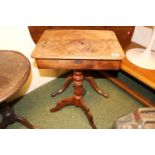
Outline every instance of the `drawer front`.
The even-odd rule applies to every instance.
[[[120,65],[121,61],[119,60],[57,60],[41,59],[36,59],[36,60],[38,67],[38,68],[43,69],[87,69],[92,70],[90,69],[95,70],[116,70],[120,69]]]

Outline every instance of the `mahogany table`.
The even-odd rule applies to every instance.
[[[27,80],[29,76],[31,69],[29,60],[22,54],[16,51],[8,50],[0,50],[0,113],[2,117],[1,121],[0,122],[0,129],[8,128],[7,127],[7,126],[13,123],[18,122],[31,129],[36,128],[24,118],[15,114],[13,100],[16,95],[23,86]]]
[[[74,84],[74,89],[73,96],[65,99],[57,103],[56,107],[52,108],[50,112],[54,112],[59,110],[65,106],[72,105],[76,106],[82,109],[86,115],[92,128],[96,128],[95,121],[94,123],[93,117],[89,109],[84,102],[83,98],[84,92],[83,84],[83,80],[86,79],[97,92],[105,97],[108,97],[108,94],[102,91],[96,84],[93,78],[89,75],[83,74],[83,70],[119,70],[121,61],[124,57],[124,53],[120,45],[114,32],[110,31],[100,30],[46,30],[41,37],[36,46],[31,56],[36,60],[38,68],[43,69],[73,69],[73,75],[68,77],[63,87],[59,90],[52,94],[53,97],[61,93],[66,90],[72,80]]]

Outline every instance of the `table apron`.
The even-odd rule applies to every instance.
[[[95,70],[119,70],[120,68],[121,60],[79,60],[81,59],[73,60],[69,59],[67,60],[61,59],[63,60],[59,59],[36,59],[36,61],[38,68],[43,69],[87,69],[92,70],[90,69]]]

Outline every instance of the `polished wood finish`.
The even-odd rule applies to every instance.
[[[54,97],[57,95],[61,94],[62,93],[68,88],[70,84],[73,80],[73,76],[69,76],[66,80],[63,86],[61,86],[63,87],[58,90],[52,93],[51,96]]]
[[[120,69],[121,61],[119,60],[77,60],[79,59],[71,60],[58,60],[60,59],[56,60],[42,59],[36,59],[37,64],[38,68],[43,69],[59,69],[57,68],[62,69],[83,69],[98,70],[102,68],[104,70],[109,69],[109,68],[113,70],[117,70]]]
[[[125,83],[112,75],[108,72],[99,71],[101,75],[110,80],[119,87],[125,91],[140,102],[144,105],[148,107],[155,107],[155,102],[153,102],[143,96],[139,93],[132,89]]]
[[[35,43],[37,43],[44,30],[51,29],[84,29],[103,30],[110,30],[114,31],[120,43],[124,50],[131,49],[129,48],[140,47],[140,48],[143,47],[139,45],[134,43],[130,43],[132,42],[130,41],[134,30],[134,26],[29,26],[29,29],[32,37]],[[151,70],[148,70],[140,68],[131,63],[126,59],[124,59],[121,65],[121,69],[126,72],[132,76],[133,76],[148,86],[154,89],[155,89],[155,81],[154,74],[155,76],[155,71]],[[149,101],[137,92],[136,92],[128,87],[127,84],[123,83],[122,80],[120,84],[117,85],[122,88],[131,95],[133,96],[145,105],[147,106],[151,106]],[[120,81],[116,82],[114,82],[114,81],[118,79],[113,80],[113,82],[118,84]],[[39,64],[41,63],[42,64],[40,61]],[[134,94],[139,94],[137,95]],[[123,84],[122,86],[122,82]],[[111,78],[110,79],[111,81]]]
[[[99,94],[105,97],[109,97],[109,95],[105,92],[100,89],[97,85],[94,79],[91,75],[85,75],[84,77],[90,84],[95,91]]]
[[[126,50],[126,48],[130,42],[131,40],[132,35],[134,31],[134,26],[107,26],[106,28],[107,30],[111,30],[114,31],[124,51],[125,48]]]
[[[23,85],[26,81],[30,73],[30,64],[28,60],[25,56],[18,52],[14,51],[0,50],[0,103],[1,103],[9,98],[15,94]]]
[[[17,93],[24,84],[28,78],[30,73],[30,64],[27,58],[22,54],[18,52],[14,51],[0,50],[0,113],[2,116],[2,120],[0,124],[0,128],[5,128],[10,124],[14,123],[15,122],[19,122],[29,128],[34,128],[34,126],[30,124],[27,120],[19,116],[15,115],[13,108],[8,103],[11,98],[12,97]]]
[[[101,60],[122,60],[124,57],[124,53],[122,49],[114,32],[113,31],[97,30],[46,30],[43,34],[39,40],[35,49],[33,50],[32,57],[36,59],[44,59],[74,59]]]
[[[13,107],[9,106],[10,105],[6,106],[6,105],[2,107],[1,108],[0,112],[2,116],[2,120],[0,124],[0,129],[4,129],[8,127],[7,126],[16,122],[18,122],[22,124],[26,127],[30,129],[34,129],[35,127],[31,124],[24,118],[20,116],[17,116],[14,112],[14,111]]]
[[[99,88],[96,83],[93,77],[89,72],[89,75],[86,71],[86,73],[83,73],[84,79],[88,81],[94,90],[99,94],[105,97],[108,97],[109,95]],[[69,75],[71,76],[68,76],[63,86],[58,90],[51,94],[52,97],[56,97],[55,96],[60,94],[66,90],[74,79],[73,80],[73,75]]]
[[[125,47],[130,43],[131,37],[133,33],[134,29],[134,26],[29,26],[29,30],[32,37],[35,43],[37,43],[41,36],[44,31],[48,29],[54,30],[57,29],[57,30],[60,29],[72,29],[76,30],[74,29],[85,30],[110,30],[114,31],[123,49],[127,48]]]
[[[80,107],[85,113],[87,117],[92,128],[96,128],[92,115],[89,110],[86,106],[83,101],[84,90],[83,85],[83,80],[84,78],[89,82],[96,92],[105,97],[108,97],[108,94],[99,89],[94,80],[91,76],[84,75],[80,70],[87,69],[100,69],[104,70],[109,69],[113,69],[117,70],[120,69],[120,62],[124,57],[124,53],[115,35],[112,31],[90,30],[48,30],[44,32],[32,54],[32,57],[36,59],[37,64],[39,68],[58,69],[73,69],[74,71],[73,78],[69,77],[61,89],[53,93],[51,96],[55,96],[61,93],[66,90],[72,80],[74,83],[74,93],[73,97],[68,98],[61,101],[57,103],[56,107],[52,108],[51,111],[52,112],[59,110],[65,106],[70,105],[74,105]]]
[[[122,62],[121,67],[121,69],[131,75],[145,84],[153,89],[155,89],[155,70],[152,70],[141,68],[133,64],[125,58]],[[132,42],[131,42],[125,51],[129,50],[127,49],[136,48],[146,48],[139,45]]]
[[[94,121],[91,113],[89,109],[85,104],[83,100],[84,89],[83,86],[83,77],[84,79],[83,73],[79,70],[75,70],[73,74],[73,81],[74,85],[73,86],[74,88],[74,92],[73,96],[68,98],[64,99],[57,103],[56,107],[55,107],[50,110],[51,112],[55,112],[66,106],[73,105],[78,107],[83,110],[87,117],[91,126],[93,126],[91,127],[95,129],[97,128]]]

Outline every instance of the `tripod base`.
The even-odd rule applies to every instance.
[[[56,107],[55,107],[50,110],[51,112],[55,112],[66,106],[73,105],[82,109],[86,115],[89,121],[89,122],[93,129],[96,129],[97,128],[95,124],[91,113],[88,107],[85,105],[82,97],[78,98],[75,98],[74,96],[69,98],[64,99],[61,101],[57,103]]]
[[[146,49],[138,48],[133,48],[135,49],[131,49],[127,51],[126,56],[129,61],[138,66],[146,69],[154,70],[155,68],[155,52],[147,52]]]
[[[73,105],[80,108],[82,110],[83,110],[87,117],[91,126],[95,129],[97,128],[93,119],[93,117],[89,109],[85,104],[83,100],[84,93],[85,91],[83,87],[83,80],[86,79],[91,85],[96,92],[105,97],[109,97],[107,96],[109,95],[101,90],[100,89],[95,82],[93,77],[85,75],[87,76],[84,76],[82,72],[83,71],[77,70],[75,70],[73,74],[73,76],[69,76],[65,82],[65,83],[62,88],[50,95],[53,97],[61,93],[66,90],[71,82],[73,81],[74,87],[74,93],[72,97],[64,99],[57,103],[56,107],[55,107],[50,110],[51,112],[55,112],[66,106]]]
[[[22,124],[28,128],[33,129],[35,128],[33,125],[28,122],[25,118],[18,116],[14,113],[14,109],[10,106],[4,106],[3,108],[2,106],[1,112],[0,112],[2,116],[2,120],[0,124],[0,129],[4,129],[8,127],[7,126],[16,122],[18,122]]]

